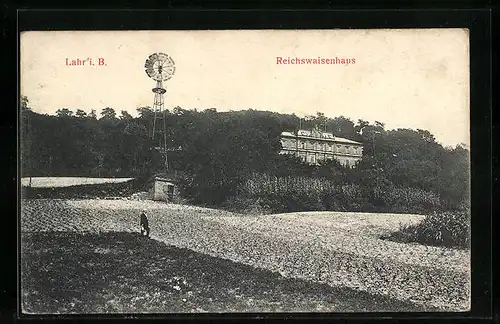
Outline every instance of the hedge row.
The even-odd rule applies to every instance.
[[[232,209],[241,210],[259,210],[267,212],[326,211],[350,211],[373,212],[412,213],[426,214],[433,211],[443,210],[443,205],[438,195],[432,192],[414,188],[404,188],[384,183],[377,187],[346,183],[340,184],[324,179],[319,179],[303,177],[279,177],[264,175],[255,175],[243,184],[237,194],[231,197],[226,201],[225,206]]]
[[[31,187],[23,186],[22,189],[21,194],[23,198],[34,199],[87,199],[113,197],[127,197],[138,191],[144,190],[146,182],[144,179],[134,179],[126,182],[78,185],[63,187]]]

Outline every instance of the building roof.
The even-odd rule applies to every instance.
[[[333,134],[334,133],[330,133],[324,132],[320,134],[323,136],[321,137],[326,138],[333,139],[335,138]]]
[[[159,176],[155,177],[154,178],[153,177],[154,181],[158,181],[165,182],[175,183],[176,181],[170,178],[158,177]]]
[[[153,175],[149,180],[155,181],[172,182],[178,182],[177,179],[177,172],[172,170],[171,171],[165,172],[160,172]]]
[[[281,136],[289,137],[310,138],[316,138],[331,141],[342,143],[346,143],[353,144],[362,145],[362,143],[351,140],[344,138],[334,136],[333,133],[323,132],[314,132],[307,130],[298,130],[296,135],[291,132],[286,132],[286,131],[281,133]]]

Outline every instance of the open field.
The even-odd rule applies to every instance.
[[[77,177],[31,177],[31,186],[36,188],[59,187],[66,187],[78,185],[103,184],[101,183],[117,183],[126,182],[131,180],[134,178],[99,178]],[[30,180],[27,176],[26,178],[21,178],[21,186],[28,186]]]
[[[164,204],[147,201],[95,200],[27,200],[22,203],[21,231],[72,231],[79,232],[138,231],[139,213],[143,208],[148,211],[152,230],[151,237],[168,245],[183,248],[281,274],[285,278],[297,278],[335,287],[341,287],[413,303],[427,309],[438,308],[445,311],[461,311],[469,309],[470,300],[469,255],[468,251],[393,242],[379,239],[379,235],[399,229],[399,223],[418,223],[423,216],[355,213],[319,212],[253,216],[247,216],[204,208]]]
[[[307,311],[328,312],[377,311],[422,311],[426,308],[388,298],[377,296],[347,288],[334,288],[327,285],[293,278],[286,278],[273,272],[167,245],[158,241],[140,237],[137,233],[115,232],[82,234],[74,232],[39,232],[23,234],[23,266],[22,285],[23,290],[22,307],[25,313],[153,313],[172,312],[179,313],[202,312],[302,312]]]

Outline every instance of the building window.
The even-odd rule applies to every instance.
[[[305,143],[303,142],[299,143],[301,144],[301,148],[304,149],[305,147]]]

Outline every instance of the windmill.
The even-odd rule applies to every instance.
[[[154,94],[153,110],[154,112],[152,139],[156,149],[160,151],[165,156],[165,167],[168,171],[167,144],[166,113],[164,106],[164,94],[167,92],[163,85],[163,81],[169,80],[175,73],[175,64],[172,58],[166,54],[162,53],[154,53],[147,58],[145,64],[145,72],[150,78],[156,81],[156,86],[151,90]],[[162,126],[158,127],[159,122],[162,122]],[[158,135],[157,128],[161,129]]]

